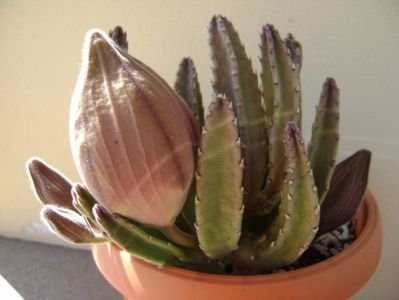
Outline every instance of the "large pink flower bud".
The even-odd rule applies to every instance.
[[[74,158],[81,176],[90,191],[100,203],[111,211],[134,219],[145,224],[157,226],[167,226],[172,224],[183,205],[192,180],[195,167],[198,131],[194,117],[184,102],[163,79],[147,66],[129,55],[115,44],[106,34],[98,30],[92,30],[87,34],[84,46],[82,69],[73,97],[71,112],[71,140]]]

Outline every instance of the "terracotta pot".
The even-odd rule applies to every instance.
[[[143,261],[133,258],[126,252],[110,244],[99,244],[92,247],[94,259],[99,269],[108,281],[121,293],[128,299],[137,300],[206,300],[235,299],[240,300],[251,299],[308,299],[347,299],[358,291],[368,280],[375,270],[381,255],[382,235],[381,221],[375,199],[369,191],[362,206],[355,217],[354,222],[358,237],[348,248],[329,259],[315,265],[292,271],[283,273],[264,275],[238,276],[229,276],[201,273],[170,266],[161,269]]]

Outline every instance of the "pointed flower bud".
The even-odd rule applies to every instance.
[[[192,180],[196,159],[196,150],[198,142],[198,131],[194,117],[184,102],[163,79],[147,66],[116,46],[115,42],[100,30],[92,30],[87,34],[84,47],[82,68],[72,101],[71,116],[71,142],[75,161],[83,181],[96,200],[109,210],[134,219],[142,223],[157,226],[166,226],[172,224],[183,205]]]
[[[53,205],[46,205],[41,211],[41,216],[43,221],[60,237],[65,240],[69,242],[80,244],[85,244],[106,241],[103,237],[98,236],[93,233],[90,228],[87,224],[84,218],[74,211]]]
[[[121,26],[116,26],[115,28],[109,31],[109,37],[121,48],[126,51],[128,51],[128,47],[127,34],[123,29]]]
[[[371,159],[371,152],[367,150],[363,149],[358,151],[338,164],[334,170],[330,183],[330,187],[327,193],[326,197],[321,206],[321,214],[319,235],[333,230],[344,224],[350,220],[356,212],[363,200],[367,187],[368,178]]]
[[[40,159],[38,158],[31,158],[26,165],[28,175],[31,181],[32,187],[38,199],[44,204],[52,204],[75,210],[75,209],[72,203],[72,197],[71,193],[72,185],[70,181],[58,171],[53,168]]]

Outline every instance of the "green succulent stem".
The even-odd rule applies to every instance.
[[[236,263],[235,268],[241,272],[248,273],[255,273],[267,271],[290,264],[296,260],[307,248],[313,239],[318,229],[320,208],[317,196],[317,190],[314,183],[313,177],[306,154],[304,143],[299,130],[294,123],[290,122],[287,126],[285,137],[285,146],[288,163],[286,165],[285,172],[286,176],[283,182],[283,187],[280,197],[279,213],[275,221],[262,237],[255,239],[247,239],[242,241],[239,248],[236,252]]]
[[[333,78],[327,78],[323,85],[323,87],[320,98],[319,104],[316,108],[316,117],[312,129],[312,135],[310,143],[308,147],[308,152],[309,158],[314,175],[316,185],[318,189],[318,197],[321,204],[324,200],[329,188],[331,178],[335,167],[339,141],[339,91],[335,81]]]
[[[291,33],[290,32],[284,40],[286,45],[286,46],[289,50],[292,62],[294,63],[296,72],[299,76],[302,65],[302,61],[303,55],[302,48],[301,44],[297,41]]]
[[[215,101],[210,104],[210,111],[205,122],[198,163],[197,184],[197,196],[195,205],[196,217],[196,229],[200,247],[209,258],[222,258],[237,248],[238,242],[240,236],[243,211],[243,199],[241,154],[237,129],[234,113],[227,99],[222,97],[217,97]]]
[[[97,202],[95,199],[86,188],[82,185],[78,183],[74,185],[72,189],[73,203],[76,209],[84,216],[88,218],[93,221],[94,221],[94,216],[92,212],[92,210],[94,206]]]
[[[178,217],[176,223],[182,224],[181,225],[181,227],[187,231],[188,233],[195,234],[195,229],[194,225],[195,221],[195,206],[196,186],[196,182],[197,181],[193,180],[187,197],[184,205],[179,216]]]
[[[232,102],[233,108],[237,119],[242,155],[244,162],[243,176],[244,198],[246,210],[250,210],[258,205],[259,194],[265,179],[267,170],[267,136],[264,115],[261,98],[261,92],[258,86],[258,81],[257,76],[252,67],[252,62],[248,57],[238,35],[233,26],[225,17],[219,16],[214,16],[211,21],[209,32],[210,38],[211,55],[213,62],[213,70],[214,78],[213,87],[215,94],[223,94]]]
[[[109,239],[134,256],[141,258],[147,261],[160,266],[167,264],[175,260],[179,260],[183,263],[185,262],[197,264],[203,264],[203,259],[199,253],[190,249],[182,248],[164,239],[152,229],[145,228],[130,220],[129,221],[122,217],[116,214],[112,214],[108,212],[104,208],[97,204],[93,208],[93,212],[96,222],[107,235]]]
[[[277,30],[271,25],[267,25],[263,27],[261,38],[261,55],[263,96],[266,109],[266,114],[268,121],[268,132],[269,138],[268,155],[269,159],[268,170],[268,175],[265,189],[261,194],[262,206],[257,207],[255,213],[263,214],[270,212],[273,207],[278,203],[278,194],[281,190],[284,177],[284,166],[285,162],[284,151],[284,133],[287,122],[295,122],[300,129],[301,119],[301,99],[299,73],[296,68],[296,64],[292,60],[290,49],[285,41],[280,36]],[[288,44],[292,43],[292,38],[289,38]],[[293,47],[300,49],[298,45]]]
[[[189,248],[197,248],[198,244],[194,236],[187,233],[178,228],[175,224],[170,226],[161,228],[162,233],[169,239],[175,243],[181,246],[183,246]]]
[[[200,128],[202,128],[204,124],[204,110],[202,102],[202,97],[199,84],[197,72],[192,59],[190,58],[184,58],[181,62],[178,69],[176,82],[175,83],[175,90],[185,101],[193,113],[195,117]]]
[[[92,213],[92,208],[97,202],[88,190],[82,184],[76,183],[72,188],[71,192],[73,200],[72,203],[75,208],[81,215],[86,221],[87,225],[91,228],[93,232],[99,232],[99,228],[95,222],[95,219]]]

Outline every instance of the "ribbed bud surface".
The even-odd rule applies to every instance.
[[[75,210],[72,204],[72,197],[71,193],[72,185],[70,181],[58,171],[40,159],[33,157],[27,163],[27,170],[31,183],[33,189],[39,201],[40,201],[44,204],[52,204],[73,210]]]
[[[98,30],[92,30],[87,34],[83,52],[82,70],[73,96],[71,112],[71,141],[75,161],[81,176],[90,191],[99,202],[111,211],[134,219],[140,222],[156,226],[165,226],[173,223],[183,204],[193,176],[196,158],[193,149],[197,146],[198,132],[193,115],[180,97],[153,71],[141,62],[130,56],[102,32]]]

